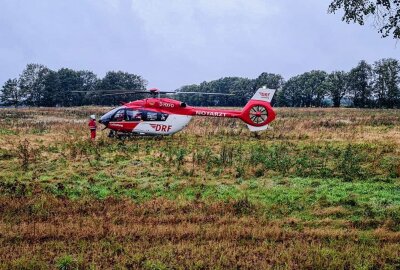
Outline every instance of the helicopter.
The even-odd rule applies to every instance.
[[[129,102],[111,110],[100,117],[99,123],[104,125],[106,129],[110,129],[109,137],[120,137],[133,135],[146,136],[163,136],[175,134],[185,128],[189,123],[193,116],[206,117],[238,118],[247,124],[250,131],[254,132],[268,129],[269,125],[275,118],[276,114],[270,104],[276,90],[263,87],[258,89],[242,110],[216,109],[190,106],[183,102],[169,98],[162,98],[159,94],[196,94],[219,95],[232,95],[234,94],[218,93],[190,92],[168,91],[161,91],[156,88],[146,90],[128,91],[124,91],[117,93],[109,93],[105,95],[136,93],[142,93],[149,94],[153,97]]]

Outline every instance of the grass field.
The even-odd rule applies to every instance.
[[[173,136],[157,140],[150,138],[137,138],[121,141],[107,138],[107,131],[101,131],[95,143],[88,141],[87,116],[93,113],[100,115],[110,108],[87,107],[83,108],[0,109],[0,269],[270,269],[400,269],[400,110],[322,109],[277,109],[277,119],[272,125],[273,129],[256,136],[248,131],[246,126],[237,120],[213,118],[194,118],[186,130]]]

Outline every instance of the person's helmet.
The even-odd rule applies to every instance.
[[[94,120],[96,119],[96,116],[94,115],[90,115],[90,118]]]

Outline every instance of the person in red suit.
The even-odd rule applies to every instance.
[[[96,137],[96,130],[97,128],[96,123],[96,119],[95,115],[91,115],[90,118],[89,124],[88,124],[90,131],[91,135],[91,139],[94,140]]]

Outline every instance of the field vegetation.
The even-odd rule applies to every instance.
[[[178,134],[160,139],[151,138],[109,139],[107,130],[99,131],[96,143],[88,140],[87,116],[93,113],[100,115],[110,109],[103,107],[72,108],[0,109],[0,268],[35,269],[211,269],[400,269],[400,110],[328,109],[315,108],[301,109],[280,108],[272,130],[256,135],[249,132],[244,124],[232,119],[194,118],[188,128]]]

